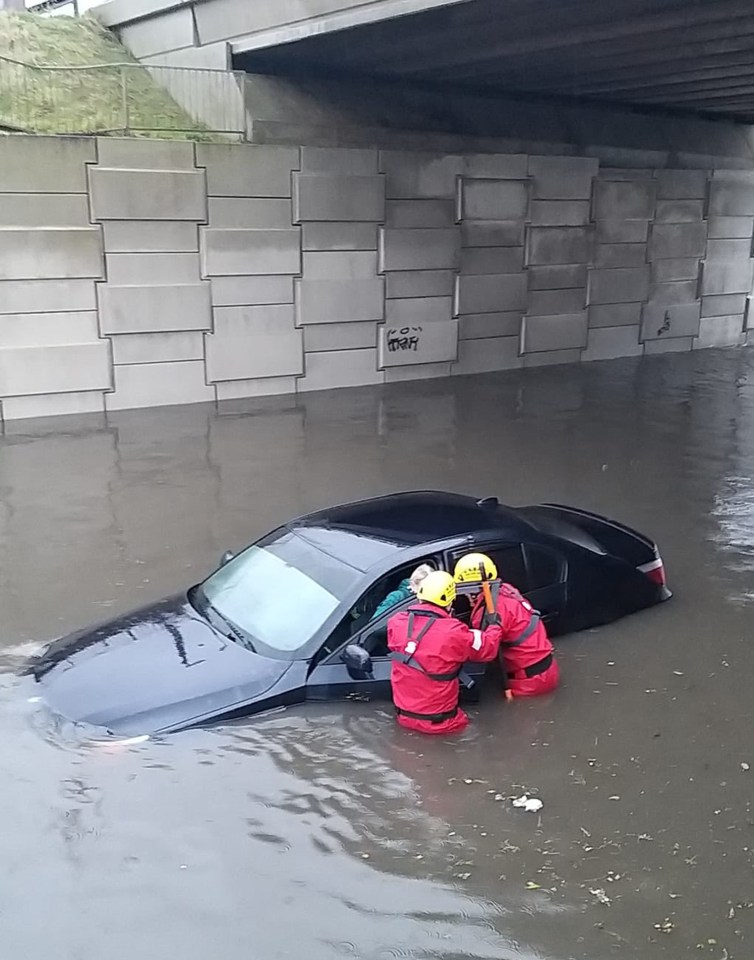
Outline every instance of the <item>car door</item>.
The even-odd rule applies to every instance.
[[[339,643],[316,664],[307,681],[306,698],[310,700],[340,700],[349,698],[390,699],[391,693],[390,683],[391,661],[388,655],[387,642],[387,621],[396,613],[406,609],[416,602],[412,596],[358,629],[352,636],[341,635]],[[352,676],[343,660],[344,649],[352,644],[364,647],[371,656],[372,676]]]

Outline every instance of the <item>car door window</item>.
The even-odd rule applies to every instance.
[[[530,590],[538,590],[559,582],[563,579],[565,567],[563,558],[556,552],[545,547],[527,544],[524,549],[526,561],[526,566]]]
[[[357,642],[357,635],[369,627],[368,636],[364,634],[364,640],[369,639],[374,649],[368,648],[372,656],[387,656],[387,621],[390,615],[416,599],[412,595],[397,606],[385,611],[372,623],[375,612],[380,604],[407,579],[418,566],[425,563],[435,569],[439,568],[438,557],[428,557],[405,564],[379,579],[369,588],[349,611],[324,644],[318,660],[338,652],[347,642]]]

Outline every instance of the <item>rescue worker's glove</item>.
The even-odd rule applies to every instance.
[[[487,612],[485,614],[485,620],[488,625],[500,625],[501,621],[500,614],[496,611],[491,613]]]

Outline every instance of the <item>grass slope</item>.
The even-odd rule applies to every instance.
[[[193,119],[140,67],[128,68],[124,103],[123,71],[112,65],[92,70],[35,70],[0,59],[0,128],[44,134],[128,133],[132,135],[198,139],[211,139]],[[0,56],[39,66],[71,67],[98,64],[137,63],[115,37],[90,17],[75,18],[69,17],[46,18],[30,13],[0,12]]]

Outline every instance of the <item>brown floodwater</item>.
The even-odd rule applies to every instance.
[[[683,958],[749,960],[754,954],[754,745],[751,692],[754,664],[754,350],[716,351],[313,394],[304,397],[6,424],[0,447],[0,935],[3,956],[17,960],[205,960],[230,954],[262,960],[384,960]],[[675,597],[662,607],[559,641],[563,686],[552,698],[508,704],[491,687],[462,737],[436,741],[397,729],[387,704],[352,703],[305,706],[222,728],[192,731],[121,750],[89,748],[51,727],[29,700],[34,691],[14,670],[41,642],[158,598],[203,578],[226,548],[236,549],[291,516],[343,500],[414,488],[457,490],[518,504],[548,500],[583,506],[634,526],[659,542]],[[528,790],[545,802],[539,815],[515,809],[510,800]]]

